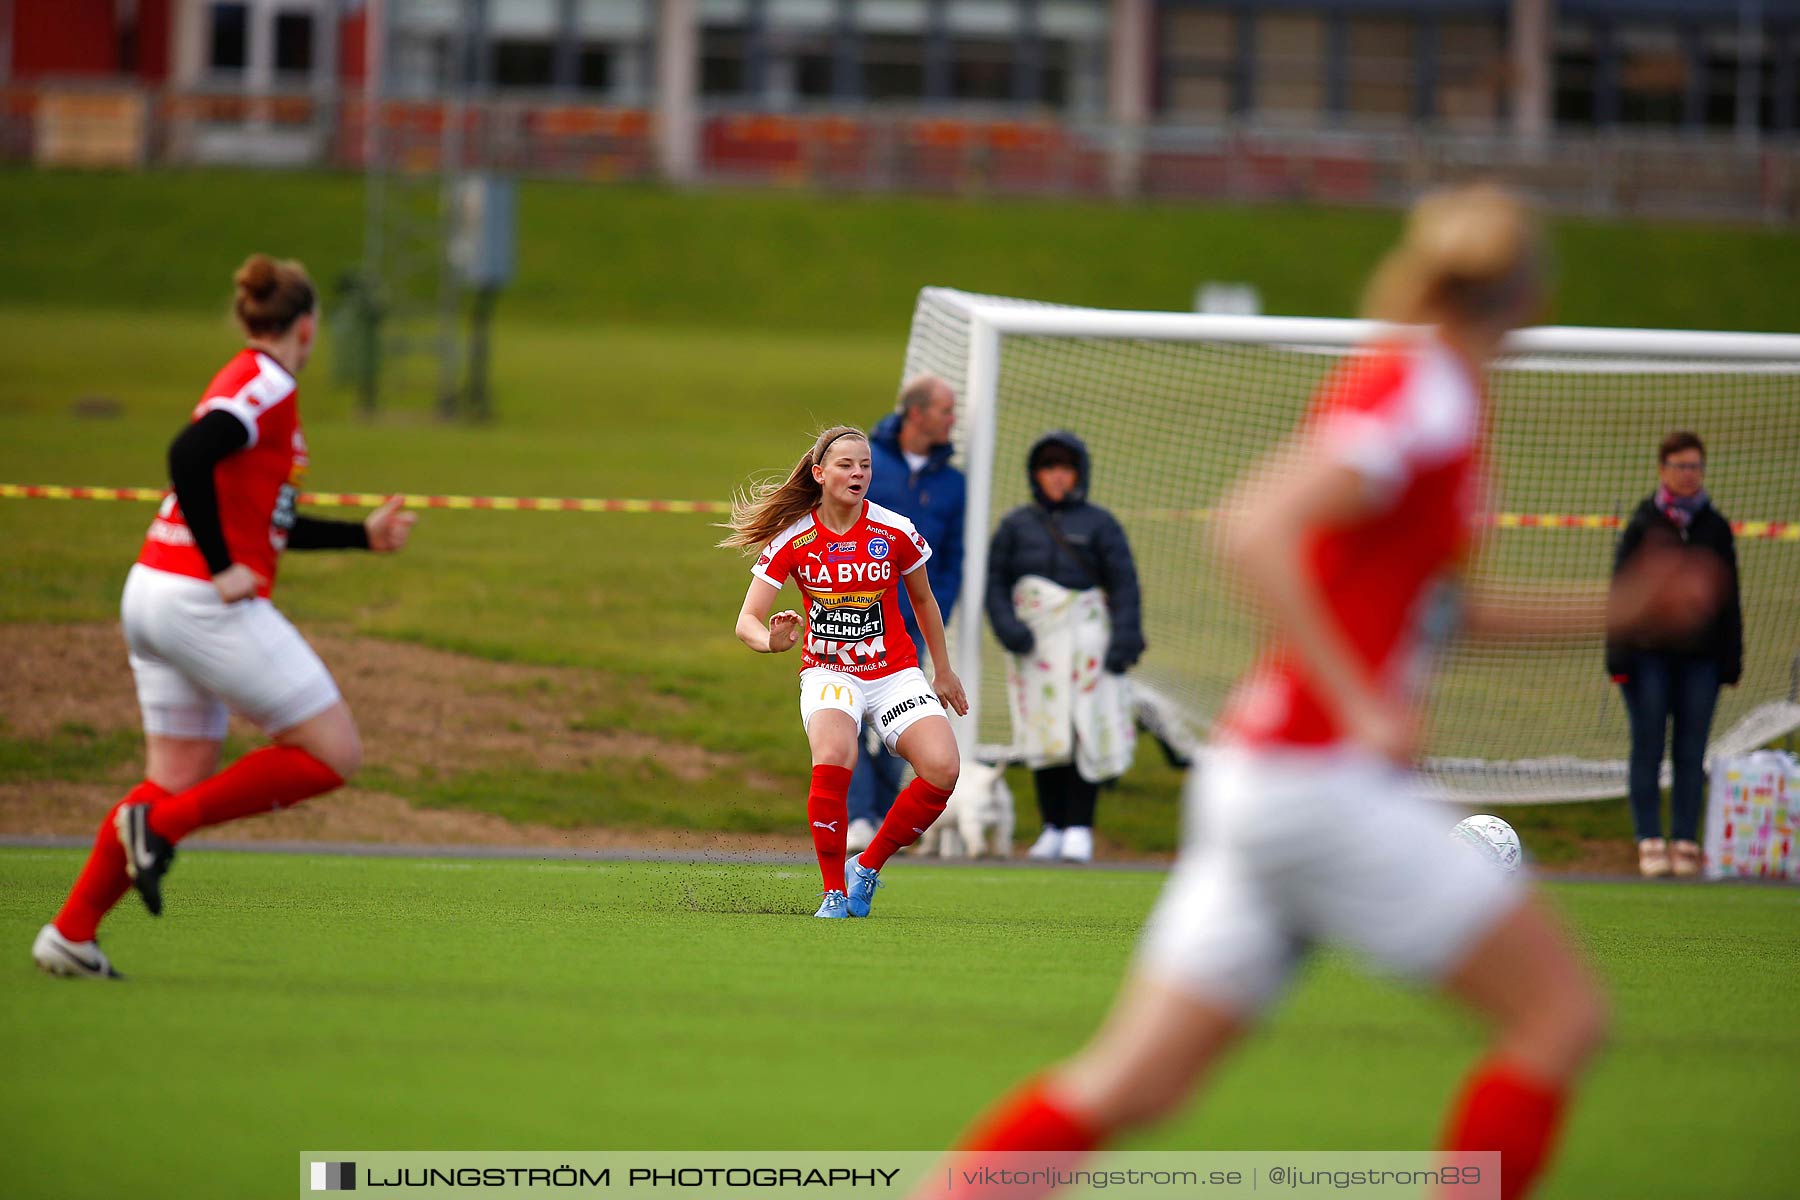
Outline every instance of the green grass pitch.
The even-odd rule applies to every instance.
[[[188,853],[171,876],[168,916],[154,923],[129,896],[103,937],[129,981],[110,985],[41,977],[22,952],[78,867],[73,851],[0,851],[0,943],[14,948],[0,974],[1,1124],[9,1197],[285,1195],[298,1149],[928,1149],[940,1146],[1005,1085],[1075,1047],[1103,1013],[1160,882],[1154,873],[942,868],[898,862],[869,922],[815,923],[811,866],[392,859]],[[1551,889],[1611,986],[1616,1035],[1575,1108],[1547,1197],[1791,1196],[1787,1159],[1800,1049],[1800,894],[1779,889],[1563,884]],[[1205,1101],[1133,1144],[1142,1149],[1422,1149],[1430,1146],[1449,1095],[1481,1046],[1476,1024],[1432,999],[1362,975],[1345,958],[1317,958],[1271,1023],[1228,1064]]]
[[[129,900],[102,936],[130,982],[106,987],[42,978],[24,951],[79,869],[73,851],[0,852],[0,1186],[5,1197],[290,1196],[297,1149],[908,1148],[940,1147],[998,1090],[1076,1046],[1103,1013],[1159,884],[1154,874],[896,867],[872,922],[811,922],[816,877],[810,867],[284,857],[184,851],[161,923]],[[1349,315],[1359,280],[1399,225],[1397,213],[689,193],[529,182],[521,188],[520,279],[501,301],[494,353],[498,422],[482,428],[435,423],[416,394],[365,422],[333,380],[333,331],[302,381],[317,490],[718,498],[751,471],[790,464],[810,426],[876,418],[890,403],[915,290],[926,282],[1103,307],[1183,308],[1202,278],[1255,280],[1272,312]],[[303,258],[326,293],[359,252],[361,181],[347,176],[237,172],[45,173],[2,170],[0,274],[0,482],[158,485],[167,443],[236,339],[224,315],[230,271],[253,248]],[[730,635],[747,563],[717,550],[705,517],[428,512],[408,552],[388,561],[292,555],[279,601],[301,627],[427,644],[489,660],[577,668],[607,682],[617,701],[568,719],[703,747],[786,787],[742,827],[800,830],[806,764],[787,664],[747,654]],[[1617,1036],[1574,1111],[1549,1197],[1792,1196],[1792,1119],[1800,1103],[1800,893],[1618,885],[1553,888],[1613,989]],[[1200,1105],[1138,1144],[1160,1150],[1427,1147],[1481,1037],[1465,1017],[1325,957]],[[1794,231],[1560,222],[1554,232],[1565,323],[1794,330]],[[149,506],[0,501],[0,622],[111,622]],[[605,760],[584,775],[513,763],[435,783],[374,779],[416,804],[473,807],[551,824],[721,824],[729,780],[699,787]],[[0,727],[0,782],[112,778],[141,752],[132,731],[67,729],[34,743]],[[1178,776],[1146,755],[1105,808],[1105,832],[1140,850],[1173,847]],[[1626,838],[1623,804],[1507,811],[1545,861],[1561,836]],[[600,781],[628,781],[632,810],[599,804]]]

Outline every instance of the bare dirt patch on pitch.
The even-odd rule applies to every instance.
[[[307,635],[331,668],[358,718],[370,777],[381,771],[405,779],[517,767],[546,772],[578,772],[599,765],[650,761],[697,789],[724,772],[777,805],[791,802],[781,782],[743,770],[734,758],[626,729],[592,727],[591,713],[682,702],[664,697],[635,697],[621,704],[620,684],[598,671],[499,663],[403,643],[310,630]],[[90,837],[104,813],[141,775],[140,719],[122,637],[116,624],[0,625],[0,658],[8,667],[0,687],[0,737],[28,741],[56,738],[110,753],[109,767],[46,772],[43,779],[0,783],[0,835]],[[599,826],[562,827],[511,821],[488,812],[415,806],[401,795],[354,785],[269,818],[235,822],[213,836],[222,841],[296,841],[433,846],[513,846],[584,850],[738,851],[810,855],[810,841],[800,834],[804,804],[793,794],[795,835]],[[1587,839],[1549,874],[1634,875],[1636,850],[1628,841]],[[1167,857],[1106,844],[1107,861],[1166,861]],[[235,722],[233,729],[253,745],[261,740],[254,728]],[[120,762],[121,742],[131,750]]]
[[[733,757],[627,730],[589,727],[588,713],[620,708],[616,682],[595,671],[501,663],[380,639],[308,631],[309,639],[331,668],[363,732],[366,764],[404,778],[521,765],[543,771],[573,772],[620,761],[651,760],[674,777],[698,785],[739,765]],[[592,828],[566,829],[512,822],[486,813],[415,808],[402,797],[352,786],[269,819],[233,823],[229,840],[306,840],[447,845],[539,845],[578,849],[632,848],[786,850],[810,845],[799,836]],[[76,731],[106,735],[140,728],[134,686],[120,630],[113,624],[43,625],[0,625],[0,660],[7,663],[7,681],[0,689],[0,729],[9,739],[46,740]],[[103,813],[142,773],[136,757],[105,770],[101,780],[0,783],[0,834],[90,835]],[[781,790],[776,780],[744,772],[746,785],[773,793]],[[257,741],[255,729],[234,721],[233,730]]]

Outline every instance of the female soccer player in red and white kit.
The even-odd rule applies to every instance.
[[[32,953],[42,969],[64,976],[117,977],[96,943],[96,926],[133,884],[154,916],[162,911],[161,884],[179,842],[198,829],[287,806],[338,787],[359,768],[361,749],[356,726],[327,668],[269,598],[282,550],[347,548],[393,551],[403,547],[416,518],[392,498],[359,523],[323,520],[296,514],[294,501],[308,462],[295,378],[311,356],[317,332],[316,294],[303,266],[257,254],[236,272],[235,312],[247,343],[214,378],[167,454],[172,483],[125,584],[120,613],[146,732],[147,775],[102,821],[92,852],[61,911],[38,935]],[[274,742],[217,771],[229,708],[255,722]]]
[[[1490,1022],[1494,1040],[1452,1108],[1441,1144],[1448,1151],[1501,1151],[1504,1197],[1524,1195],[1550,1152],[1568,1091],[1606,1029],[1600,989],[1530,886],[1483,863],[1448,838],[1449,820],[1411,786],[1419,716],[1414,704],[1423,666],[1454,607],[1482,487],[1483,363],[1542,306],[1541,253],[1534,225],[1520,202],[1494,187],[1470,187],[1424,199],[1370,287],[1370,315],[1413,326],[1352,357],[1322,389],[1296,436],[1236,490],[1223,550],[1267,607],[1272,631],[1259,659],[1228,702],[1211,756],[1188,789],[1190,843],[1184,847],[1111,1014],[1086,1048],[1005,1099],[964,1136],[963,1149],[977,1158],[1005,1150],[1082,1153],[1172,1112],[1275,999],[1313,943],[1339,942],[1389,971],[1433,983]],[[1717,579],[1666,557],[1607,595],[1601,588],[1533,609],[1472,588],[1460,596],[1462,624],[1473,633],[1508,636],[1598,636],[1605,627],[1695,622],[1717,598]]]
[[[926,578],[931,549],[907,518],[865,499],[873,470],[868,438],[856,428],[841,426],[823,431],[786,479],[754,489],[736,502],[723,546],[760,552],[735,628],[738,638],[758,653],[783,653],[802,641],[800,705],[813,763],[807,813],[823,879],[824,900],[815,917],[868,917],[880,870],[893,853],[920,838],[944,810],[961,768],[958,746],[943,707],[967,713],[965,689],[949,667],[941,615]],[[846,864],[847,794],[863,719],[871,720],[889,748],[912,764],[917,777],[898,797],[870,845]],[[904,582],[936,672],[928,685],[900,615],[896,590]],[[808,611],[768,614],[786,579],[795,578]]]

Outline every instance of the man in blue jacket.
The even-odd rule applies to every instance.
[[[909,518],[933,551],[929,572],[932,591],[947,625],[962,585],[966,484],[963,474],[949,464],[953,451],[950,438],[956,399],[953,389],[938,376],[925,374],[907,380],[901,389],[896,409],[876,426],[871,437],[872,477],[867,499]],[[866,848],[898,792],[902,763],[888,752],[879,738],[863,737],[848,796],[848,848],[851,853]],[[901,588],[899,600],[907,633],[922,652],[924,645],[910,602]]]

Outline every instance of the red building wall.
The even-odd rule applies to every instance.
[[[116,0],[12,0],[11,78],[21,81],[47,77],[104,77],[125,73],[157,82],[167,77],[170,58],[171,0],[139,0],[135,30],[122,29],[118,21]]]
[[[345,15],[340,23],[339,36],[338,77],[346,83],[360,83],[366,78],[366,60],[368,29],[368,7],[364,5]]]
[[[108,75],[117,72],[119,43],[114,0],[13,0],[12,78],[29,79],[43,76]]]
[[[138,0],[136,75],[145,81],[159,83],[167,79],[172,61],[171,43],[172,33],[172,0]]]

